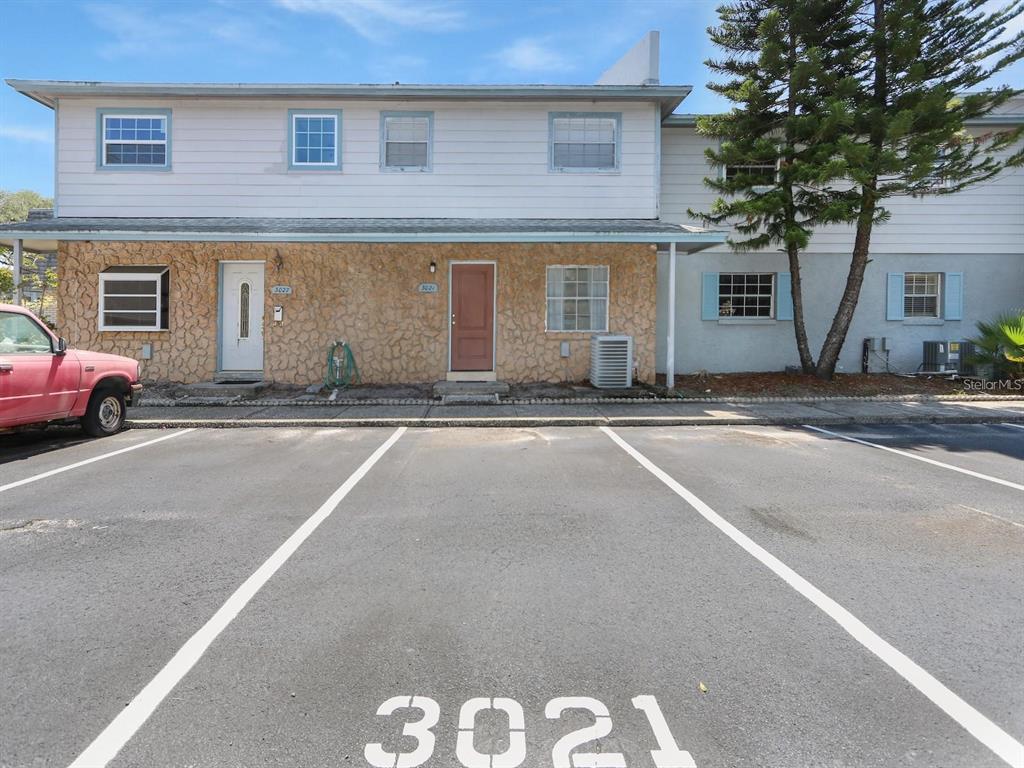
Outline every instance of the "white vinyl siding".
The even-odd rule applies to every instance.
[[[99,331],[158,331],[167,329],[167,267],[141,267],[135,272],[116,269],[109,270],[99,274]]]
[[[551,331],[608,331],[608,299],[609,271],[607,266],[548,266],[547,271],[547,317],[546,330]]]
[[[594,108],[622,112],[621,168],[616,174],[549,173],[549,102],[422,102],[434,114],[431,173],[382,172],[380,153],[380,112],[405,108],[409,102],[288,100],[146,100],[144,107],[173,107],[173,170],[160,172],[102,173],[95,168],[96,108],[108,106],[109,99],[62,98],[58,115],[58,197],[61,217],[204,217],[389,218],[656,218],[656,106],[599,101]],[[343,172],[298,172],[289,169],[287,109],[328,111],[343,106]],[[565,110],[575,105],[558,103]]]
[[[871,242],[872,253],[909,254],[944,253],[959,254],[1024,253],[1024,168],[1006,169],[992,179],[955,194],[917,198],[902,197],[885,200],[884,207],[893,214],[889,220],[874,227]],[[700,224],[688,217],[687,210],[710,211],[718,193],[704,186],[703,178],[722,172],[708,163],[703,151],[716,145],[716,140],[698,135],[692,127],[668,127],[662,135],[661,218],[672,223]],[[810,253],[851,253],[855,228],[847,225],[828,225],[814,232],[806,251]],[[729,245],[715,246],[714,252],[729,252]]]

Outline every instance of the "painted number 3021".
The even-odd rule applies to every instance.
[[[522,706],[515,699],[499,697],[491,698],[478,697],[466,701],[459,713],[456,756],[465,768],[518,768],[526,759],[525,718]],[[552,751],[552,768],[627,768],[622,753],[574,751],[592,742],[609,735],[613,727],[609,711],[602,702],[590,697],[560,697],[550,700],[544,709],[547,719],[559,719],[566,710],[583,710],[591,713],[596,721],[593,725],[573,731],[561,737],[554,745]],[[432,698],[421,696],[395,696],[386,701],[376,710],[378,716],[389,716],[401,709],[417,709],[424,715],[418,720],[405,723],[402,734],[417,740],[413,751],[398,753],[386,751],[380,743],[367,744],[364,753],[367,762],[375,768],[416,768],[431,758],[435,745],[434,729],[440,718],[440,707]],[[632,706],[646,714],[658,748],[650,751],[655,768],[697,768],[688,751],[680,749],[654,696],[642,695],[632,699]],[[507,715],[509,726],[509,744],[504,752],[496,754],[481,753],[475,748],[474,737],[477,715],[488,710],[498,710]]]

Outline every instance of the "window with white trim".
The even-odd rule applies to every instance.
[[[909,272],[904,274],[904,318],[914,317],[935,318],[940,317],[939,310],[940,305],[941,277],[940,273],[913,273]]]
[[[431,113],[415,113],[387,112],[382,114],[381,133],[381,165],[383,169],[401,171],[430,171],[432,163],[431,150],[433,117]]]
[[[755,176],[755,181],[759,181],[766,186],[772,185],[777,181],[778,175],[778,163],[772,163],[733,165],[727,165],[724,169],[724,176],[728,181],[740,176]]]
[[[551,331],[608,331],[608,304],[609,270],[607,266],[559,266],[547,266],[547,315],[546,330]]]
[[[572,114],[552,113],[550,119],[550,170],[615,170],[619,168],[621,115],[602,113],[588,113]]]
[[[105,269],[99,276],[99,330],[104,331],[159,331],[168,329],[169,268],[165,266],[122,266]]]
[[[720,317],[759,318],[774,318],[775,300],[775,275],[771,273],[719,273],[719,284],[718,311]]]
[[[295,168],[334,169],[340,167],[339,124],[339,113],[309,111],[311,112],[290,111],[291,148],[290,167]]]
[[[101,115],[102,128],[101,145],[101,165],[105,167],[169,167],[168,125],[170,115],[160,114],[105,114]]]

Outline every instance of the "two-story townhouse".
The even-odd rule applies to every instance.
[[[990,320],[1002,312],[1024,308],[1024,168],[1015,168],[956,194],[890,199],[886,204],[892,215],[887,223],[876,225],[871,242],[871,257],[856,312],[839,363],[839,370],[854,372],[863,370],[914,373],[923,367],[923,341],[962,341],[976,334],[976,322]],[[799,362],[792,324],[792,306],[787,255],[778,248],[740,254],[721,244],[677,261],[674,362],[677,372],[777,371]],[[704,185],[704,178],[729,171],[709,165],[704,152],[716,140],[697,134],[694,115],[673,114],[663,121],[661,218],[668,222],[693,223],[686,210],[709,211],[717,194]],[[854,238],[853,227],[835,225],[816,232],[800,262],[807,328],[814,354],[819,349],[844,289]],[[1016,98],[968,128],[975,136],[1024,124],[1024,98]],[[659,261],[659,328],[667,324],[669,262],[664,254]],[[664,371],[668,362],[666,333],[658,335],[658,371]]]
[[[652,33],[594,86],[237,85],[8,81],[13,88],[55,110],[56,184],[54,218],[4,227],[3,238],[22,247],[59,250],[60,327],[71,343],[143,358],[146,377],[190,382],[220,378],[257,378],[305,385],[323,377],[325,350],[334,339],[349,342],[365,381],[381,382],[448,380],[582,380],[588,375],[590,334],[608,331],[632,335],[639,380],[654,380],[658,246],[689,253],[723,241],[724,234],[659,220],[661,126],[691,89],[657,84],[657,35]]]
[[[703,178],[719,172],[703,156],[711,139],[697,135],[692,115],[673,114],[691,88],[658,85],[658,33],[650,34],[591,86],[236,85],[8,81],[15,89],[55,110],[56,186],[54,218],[0,227],[0,241],[38,250],[58,250],[60,327],[72,343],[143,358],[147,378],[181,381],[244,378],[306,384],[322,377],[324,349],[335,339],[350,342],[365,380],[382,382],[449,380],[579,381],[588,375],[590,336],[605,331],[633,335],[640,381],[668,372],[780,370],[797,362],[785,255],[774,250],[736,255],[725,243],[726,234],[699,228],[685,212],[709,208],[714,198]],[[956,195],[891,201],[892,220],[877,227],[861,300],[840,361],[840,370],[918,370],[924,341],[969,338],[976,322],[1024,304],[1024,171],[1016,169]],[[817,232],[803,261],[806,319],[813,346],[819,345],[843,287],[854,233],[847,226]],[[1020,99],[970,128],[979,133],[1024,122]]]

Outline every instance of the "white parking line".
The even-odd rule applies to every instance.
[[[803,425],[805,428],[855,443],[875,448],[960,473],[1019,490],[1024,491],[1024,485],[949,464],[900,450],[810,425]]]
[[[195,428],[188,428],[150,440],[113,451],[51,470],[26,478],[0,486],[0,492],[6,491],[15,488],[83,466],[115,456],[174,438],[195,430]]]
[[[1024,424],[1012,423],[1002,423],[1002,426],[1005,426],[1024,430]]]
[[[873,653],[1005,762],[1014,767],[1024,766],[1024,745],[987,718],[912,660],[883,639],[846,609],[728,522],[694,494],[672,478],[608,427],[600,427],[613,441],[707,520],[832,619],[852,637]]]
[[[102,768],[108,764],[146,721],[160,703],[199,660],[211,644],[276,572],[317,528],[333,512],[352,489],[403,434],[407,428],[400,427],[361,464],[352,474],[227,600],[204,625],[195,633],[157,674],[74,761],[68,768]]]

